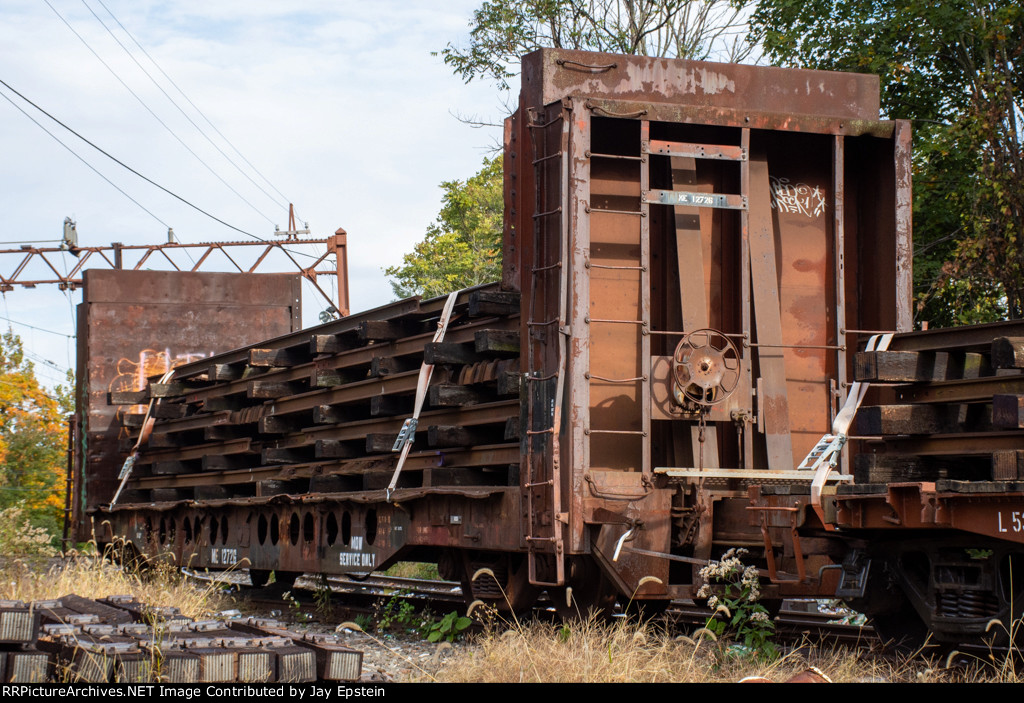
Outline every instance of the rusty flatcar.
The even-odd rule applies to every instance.
[[[877,615],[882,628],[921,625],[949,641],[979,634],[992,616],[1007,619],[1015,590],[1008,573],[1019,552],[1024,503],[1015,468],[1024,445],[1018,427],[992,427],[993,396],[1024,392],[1016,366],[992,363],[992,339],[1015,337],[1006,327],[935,337],[912,332],[910,132],[907,122],[879,120],[879,83],[871,76],[542,49],[524,58],[519,109],[506,121],[503,280],[434,300],[411,299],[182,365],[140,391],[110,396],[113,403],[138,405],[123,415],[134,466],[118,481],[121,462],[99,462],[82,469],[82,507],[102,543],[123,537],[141,552],[212,570],[245,566],[258,584],[270,573],[364,574],[402,560],[437,561],[443,575],[463,582],[468,598],[527,608],[545,589],[560,610],[606,607],[617,598],[651,606],[698,595],[701,567],[731,547],[744,546],[765,575],[764,598],[843,595]],[[853,411],[866,396],[860,419],[872,427],[849,427]]]

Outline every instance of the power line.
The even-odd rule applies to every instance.
[[[182,115],[240,174],[248,180],[274,203],[280,207],[287,208],[287,203],[280,202],[276,199],[254,180],[226,153],[209,137],[206,133],[178,104],[153,77],[150,73],[136,58],[88,4],[86,0],[82,0],[83,4],[110,35],[154,85],[171,103]],[[107,11],[114,19],[123,30],[124,28],[110,10],[104,6]],[[142,49],[137,40],[129,34],[133,41]],[[156,64],[150,56],[150,62]]]
[[[6,87],[13,93],[90,146],[132,173],[142,179],[200,213],[233,230],[260,241],[267,242],[263,238],[232,225],[206,211],[137,171],[98,146],[32,101],[15,89],[5,81],[0,78],[0,84]],[[157,218],[166,227],[170,226]]]
[[[97,0],[100,4],[149,60],[182,96],[224,141],[234,150],[237,155],[279,195],[287,202],[293,202],[286,196],[240,152],[238,148],[221,132],[203,112],[184,92],[145,49],[104,3],[103,0]]]
[[[10,323],[18,324],[32,329],[64,337],[75,338],[75,335],[68,335],[64,333],[39,327],[3,316],[0,316],[0,320],[4,320]]]
[[[79,133],[18,91],[1,78],[0,84],[81,140],[105,156],[135,175],[200,213],[229,228],[262,243],[278,245],[278,243],[264,238],[230,224],[201,208],[149,178],[115,157]],[[166,227],[170,227],[140,204],[91,165],[33,118],[1,91],[0,95],[6,99],[27,117],[46,132],[91,169],[109,183]],[[309,258],[316,259],[320,257],[280,245],[282,251]]]
[[[27,350],[26,349],[23,353],[28,357],[36,362],[44,364],[59,372],[64,373],[68,370],[66,368],[62,368],[55,362],[32,352]]]
[[[29,114],[18,105],[5,94],[0,91],[0,97],[2,97],[56,141],[86,166],[154,219],[165,227],[170,227],[166,223],[108,178],[65,143]],[[1,83],[13,91],[8,84],[0,80]],[[14,92],[20,96],[15,90]]]
[[[120,77],[53,6],[48,0],[43,0],[58,17],[115,78],[151,115],[161,125],[198,161],[227,188],[244,202],[252,209],[271,224],[274,224],[273,220],[257,208],[229,184],[170,128]]]

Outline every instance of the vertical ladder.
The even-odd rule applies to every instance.
[[[529,272],[530,286],[525,362],[525,417],[520,416],[525,447],[521,487],[524,498],[528,571],[529,583],[542,586],[560,586],[565,584],[565,542],[566,514],[562,505],[562,478],[560,449],[561,409],[565,383],[566,331],[566,260],[568,228],[565,201],[568,165],[567,146],[570,123],[566,115],[567,107],[563,106],[550,119],[546,119],[547,111],[530,112],[527,125],[533,146],[536,205],[533,217],[533,265]]]

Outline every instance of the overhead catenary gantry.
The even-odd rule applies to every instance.
[[[193,272],[223,270],[240,273],[266,273],[270,267],[268,259],[274,251],[283,255],[329,304],[336,307],[340,316],[347,316],[350,310],[347,265],[347,232],[340,228],[332,236],[321,238],[290,238],[278,240],[185,243],[176,241],[156,244],[130,244],[114,243],[102,246],[78,246],[65,240],[61,246],[40,247],[27,244],[16,248],[0,249],[0,292],[12,291],[17,287],[32,288],[42,285],[56,284],[63,290],[74,290],[82,286],[82,274],[86,269],[143,270],[158,265],[169,265],[173,270]],[[325,276],[337,276],[337,301],[333,298],[319,280]],[[296,251],[296,246],[325,246],[323,253],[313,255]],[[255,261],[246,264],[236,253],[243,249],[258,252]],[[77,259],[70,268],[64,265],[69,254]],[[317,268],[333,260],[334,267]],[[6,266],[6,261],[14,261],[13,269]],[[304,264],[303,258],[309,258],[312,263]]]

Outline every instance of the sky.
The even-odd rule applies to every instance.
[[[370,309],[395,299],[382,268],[398,264],[435,218],[441,204],[441,181],[471,177],[500,141],[500,128],[473,128],[456,116],[501,122],[508,98],[487,82],[462,83],[433,51],[468,42],[469,21],[480,0],[451,0],[441,3],[412,0],[290,0],[284,3],[261,0],[4,0],[0,14],[0,79],[76,131],[151,180],[240,230],[271,240],[275,224],[286,229],[288,201],[315,236],[327,236],[342,226],[348,233],[350,291],[352,312]],[[76,221],[80,246],[166,242],[168,225],[181,242],[240,241],[249,238],[199,213],[99,154],[0,85],[0,93],[22,108],[137,202],[130,201],[6,100],[0,98],[0,219],[4,224],[0,248],[9,250],[28,242],[57,246],[65,216]],[[50,285],[7,292],[0,299],[0,328],[19,333],[42,381],[52,387],[74,363],[74,308],[82,297]],[[232,165],[147,77],[93,13],[237,166]],[[268,182],[252,171],[162,75],[161,68]],[[316,324],[325,303],[304,285],[304,325]],[[18,264],[18,255],[2,255],[0,273],[8,277]]]

